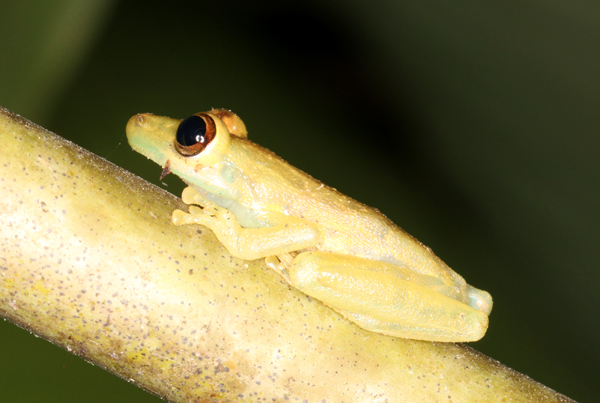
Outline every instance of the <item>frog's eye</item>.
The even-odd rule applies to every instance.
[[[216,136],[216,126],[212,117],[204,113],[199,113],[182,121],[177,129],[175,141],[175,148],[181,155],[189,157],[197,155],[203,151],[213,140]]]

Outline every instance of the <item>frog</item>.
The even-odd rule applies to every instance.
[[[212,109],[181,120],[147,113],[133,116],[127,124],[126,133],[131,148],[163,167],[161,178],[172,172],[187,184],[182,195],[183,202],[188,205],[188,211],[176,210],[171,214],[174,225],[201,225],[210,229],[233,257],[249,261],[261,259],[292,287],[331,308],[353,323],[368,331],[398,338],[440,342],[468,342],[480,340],[486,332],[492,305],[491,295],[468,284],[427,247],[395,224],[378,210],[367,206],[322,183],[265,148],[248,140],[248,133],[244,121],[228,109]]]

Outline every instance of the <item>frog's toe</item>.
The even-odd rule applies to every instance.
[[[198,200],[200,197],[199,193],[194,189],[191,187],[187,187],[183,190],[182,195],[182,201],[187,204],[198,204]]]
[[[176,225],[183,225],[187,223],[186,221],[186,217],[190,215],[181,210],[174,210],[172,214],[172,222]]]

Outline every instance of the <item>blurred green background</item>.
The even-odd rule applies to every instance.
[[[431,248],[471,284],[491,292],[495,303],[487,336],[472,347],[580,402],[597,400],[600,318],[599,270],[600,202],[600,4],[587,1],[494,1],[490,2],[410,0],[378,1],[355,0],[299,1],[185,1],[3,0],[0,12],[0,104],[158,185],[159,167],[130,150],[123,133],[128,117],[143,111],[179,118],[214,107],[231,108],[245,120],[251,139],[338,190],[377,208]],[[0,402],[151,402],[160,400],[7,322],[0,322]],[[177,196],[184,186],[172,175],[163,180]]]

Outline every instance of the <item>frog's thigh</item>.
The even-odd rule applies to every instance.
[[[426,340],[455,342],[479,340],[484,334],[488,325],[487,315],[465,304],[424,287],[381,272],[375,272],[362,269],[363,260],[351,256],[335,255],[336,259],[332,259],[332,254],[320,252],[306,252],[298,255],[289,269],[290,280],[295,287],[307,294],[322,301],[354,322],[367,330],[399,337]]]

